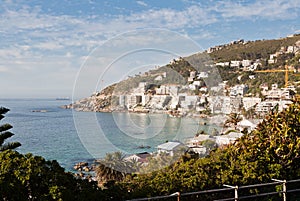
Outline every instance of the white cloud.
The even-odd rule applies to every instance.
[[[54,50],[61,49],[65,46],[63,46],[57,43],[52,41],[53,42],[44,42],[38,43],[34,45],[33,46],[33,47],[46,50]]]
[[[225,1],[218,4],[214,9],[221,14],[225,18],[240,19],[240,17],[245,18],[251,18],[255,17],[269,19],[269,20],[280,19],[290,19],[295,18],[299,16],[298,12],[295,10],[300,8],[300,0],[268,0],[264,1],[257,1],[251,4],[245,5],[237,2]]]
[[[207,11],[207,10],[197,6],[190,6],[180,11],[171,9],[163,8],[164,9],[155,10],[151,9],[143,12],[133,14],[125,18],[125,25],[127,21],[128,22],[132,23],[136,22],[145,27],[161,27],[173,29],[180,29],[186,27],[197,27],[197,26],[210,24],[216,22],[216,17],[212,14]]]
[[[143,1],[136,1],[136,3],[142,6],[146,6],[144,7],[148,6],[147,3],[146,3]]]
[[[23,77],[34,77],[40,81],[39,75],[43,74],[43,78],[48,76],[49,80],[47,82],[49,87],[51,83],[55,86],[65,84],[67,88],[72,88],[74,76],[83,62],[83,58],[99,45],[103,45],[108,39],[130,30],[142,30],[146,28],[161,28],[175,30],[199,40],[215,38],[215,34],[205,30],[207,26],[224,20],[257,19],[261,18],[270,20],[283,19],[297,19],[299,16],[300,0],[289,1],[283,0],[265,1],[258,1],[245,5],[230,1],[223,1],[205,6],[201,6],[201,4],[188,4],[180,9],[158,8],[139,11],[129,14],[112,15],[108,17],[101,17],[94,14],[91,16],[82,16],[56,15],[44,12],[38,7],[32,7],[19,5],[14,7],[12,2],[8,7],[4,5],[0,15],[0,25],[1,29],[0,34],[1,39],[0,44],[0,72],[9,72],[14,75],[16,80],[23,80]],[[163,41],[161,37],[143,37],[141,35],[131,37],[129,41],[115,41],[116,48],[123,44],[140,46],[143,45],[170,42],[166,36]],[[151,7],[143,1],[138,0],[136,3],[142,6]],[[179,44],[178,48],[182,48],[184,44]],[[37,87],[37,84],[32,84],[32,88]],[[188,30],[193,29],[193,34]],[[7,0],[4,4],[8,4]]]

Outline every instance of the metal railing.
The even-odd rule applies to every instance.
[[[256,198],[259,199],[263,197],[273,196],[277,195],[277,199],[280,200],[287,201],[288,195],[292,196],[296,194],[296,192],[300,192],[300,179],[294,180],[288,180],[290,181],[282,180],[272,179],[273,182],[257,184],[242,186],[233,186],[225,184],[223,186],[227,188],[207,190],[194,192],[189,192],[183,193],[177,192],[170,195],[160,196],[145,198],[140,198],[126,201],[139,201],[162,200],[178,200],[176,201],[185,200],[190,200],[191,197],[193,201],[194,200],[199,200],[203,201],[207,200],[220,201],[234,201],[251,199],[252,201]],[[300,200],[300,194],[296,195],[298,200]],[[294,184],[294,186],[287,186],[290,184]]]

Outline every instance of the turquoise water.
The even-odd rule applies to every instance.
[[[22,146],[17,149],[20,153],[31,153],[42,156],[50,160],[56,160],[69,171],[76,162],[87,160],[92,160],[104,156],[107,152],[120,151],[126,154],[137,153],[147,151],[155,151],[156,146],[168,140],[179,140],[184,141],[186,138],[194,136],[198,130],[209,130],[209,126],[200,126],[199,119],[187,118],[172,118],[162,114],[145,114],[123,113],[107,113],[75,112],[68,110],[59,108],[60,105],[68,104],[71,101],[63,101],[39,99],[0,99],[0,106],[9,107],[10,111],[0,123],[8,123],[12,124],[14,128],[12,130],[15,135],[10,140],[22,142]],[[31,112],[34,110],[45,110],[48,112]],[[140,146],[150,146],[150,148],[140,148]]]

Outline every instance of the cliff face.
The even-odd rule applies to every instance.
[[[68,109],[74,109],[77,111],[84,111],[103,112],[108,112],[112,111],[110,109],[111,96],[98,96],[92,95],[92,96],[80,100],[73,103],[69,105],[62,106],[63,108]]]

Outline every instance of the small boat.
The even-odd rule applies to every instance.
[[[39,112],[44,113],[49,111],[47,110],[32,110],[32,112]]]
[[[143,149],[148,149],[152,147],[148,145],[144,146],[146,145],[141,145],[136,148]]]
[[[70,100],[70,98],[68,97],[60,97],[56,98],[56,100]]]

